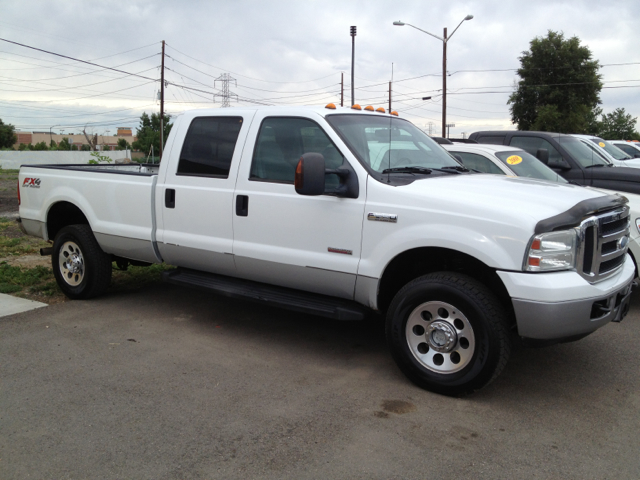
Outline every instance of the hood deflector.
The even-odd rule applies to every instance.
[[[536,224],[535,230],[535,234],[549,232],[566,228],[571,228],[580,224],[580,222],[590,215],[596,213],[601,213],[605,211],[624,206],[628,203],[628,199],[622,195],[614,194],[585,200],[580,202],[568,210],[552,217],[542,220]]]

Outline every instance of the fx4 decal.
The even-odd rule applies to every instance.
[[[23,182],[22,187],[33,188],[40,188],[41,180],[38,178],[25,178]]]

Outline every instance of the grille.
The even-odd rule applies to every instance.
[[[580,238],[578,248],[578,272],[589,281],[593,283],[609,277],[619,271],[623,264],[628,248],[629,231],[630,227],[629,208],[626,206],[612,211],[592,216],[583,221],[579,228]]]

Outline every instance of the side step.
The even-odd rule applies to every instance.
[[[247,300],[303,313],[316,315],[343,321],[360,321],[367,317],[371,310],[353,301],[281,287],[220,275],[181,268],[163,272],[162,279],[167,282],[178,285],[193,287],[214,292],[228,297]]]

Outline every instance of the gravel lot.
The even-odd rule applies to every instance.
[[[135,291],[113,292],[93,301],[71,301],[0,319],[0,479],[97,478],[175,479],[218,478],[364,478],[368,479],[443,478],[640,478],[640,392],[638,342],[640,323],[637,293],[629,316],[620,324],[611,324],[579,342],[540,349],[516,349],[506,369],[496,382],[473,396],[457,399],[439,396],[416,388],[401,375],[387,352],[380,322],[342,323],[253,305],[159,283]]]

